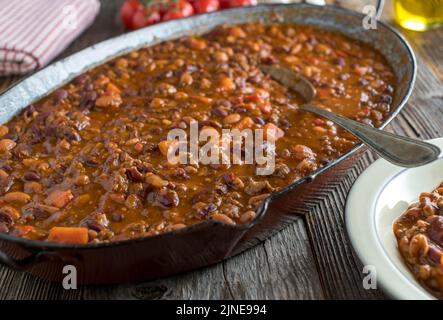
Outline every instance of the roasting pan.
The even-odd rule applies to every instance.
[[[363,149],[359,144],[350,151],[308,176],[273,194],[265,200],[257,212],[257,216],[250,224],[233,226],[214,221],[206,221],[186,228],[155,236],[117,242],[81,245],[69,245],[27,240],[0,233],[0,263],[14,269],[27,271],[39,277],[53,281],[61,281],[65,275],[62,269],[67,265],[74,265],[77,269],[78,282],[84,284],[99,284],[143,281],[187,271],[216,263],[239,253],[259,243],[292,222],[310,211],[323,186],[352,167]],[[257,21],[265,23],[283,22],[314,26],[341,33],[370,45],[380,51],[391,66],[396,76],[396,88],[393,99],[391,115],[383,122],[383,128],[398,114],[407,101],[413,88],[416,74],[416,61],[412,50],[404,38],[388,25],[378,22],[376,29],[365,30],[362,26],[364,15],[334,6],[317,6],[306,4],[268,4],[221,11],[162,23],[120,36],[95,45],[51,65],[27,78],[4,93],[0,98],[0,123],[5,123],[28,105],[35,102],[92,67],[139,48],[178,38],[186,35],[206,32],[221,24],[234,24]]]

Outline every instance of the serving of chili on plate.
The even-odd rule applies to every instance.
[[[443,299],[443,218],[441,214],[443,209],[443,182],[436,189],[431,192],[425,192],[421,193],[417,202],[412,203],[404,213],[395,221],[393,229],[398,243],[398,248],[407,265],[416,278],[432,293],[438,298]]]

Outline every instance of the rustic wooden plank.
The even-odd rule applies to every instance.
[[[409,41],[411,41],[414,45],[414,47],[419,56],[423,59],[424,63],[428,66],[439,80],[443,82],[443,71],[441,68],[443,61],[443,31],[440,29],[436,29],[434,30],[430,30],[426,32],[420,33],[415,32],[411,31],[405,31],[405,34]]]
[[[69,298],[104,299],[102,298],[144,299],[289,299],[323,298],[323,295],[303,222],[300,220],[276,236],[238,256],[217,265],[170,278],[134,285],[128,285],[82,289],[82,294]]]
[[[319,277],[317,272],[304,222],[300,219],[260,245],[236,257],[224,262],[225,276],[230,288],[231,297],[237,299],[323,299],[324,297]]]
[[[379,290],[365,290],[362,286],[362,266],[355,257],[348,241],[344,227],[344,223],[343,216],[346,197],[354,181],[369,163],[373,161],[371,154],[365,154],[358,162],[345,176],[337,177],[337,180],[324,188],[323,196],[317,199],[317,204],[306,217],[307,228],[320,276],[321,282],[325,291],[326,298],[333,299],[377,299],[385,297]]]
[[[91,287],[81,288],[82,294],[68,298],[75,299],[81,298],[84,299],[139,299],[143,300],[148,299],[225,299],[229,298],[228,289],[223,277],[223,264],[217,264],[217,265],[176,276],[144,283],[110,286]]]
[[[8,77],[0,77],[0,94],[2,93],[9,88],[19,81],[19,80],[23,78],[20,76],[12,76]]]

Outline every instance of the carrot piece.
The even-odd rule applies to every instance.
[[[174,148],[175,149],[171,149],[171,153],[172,152],[178,148],[179,142],[176,140],[172,141],[168,140],[164,140],[164,141],[159,142],[158,146],[161,154],[165,156],[168,156],[168,154],[170,151],[170,148]]]
[[[16,234],[14,235],[21,237],[29,233],[34,231],[36,229],[32,226],[28,225],[15,225],[14,228],[16,230],[14,230]]]
[[[103,86],[109,83],[110,81],[110,80],[107,76],[103,75],[101,75],[98,77],[99,78],[95,80],[95,84],[98,86]]]
[[[54,206],[58,208],[64,208],[73,198],[74,197],[71,191],[71,190],[62,191],[58,190],[51,192],[45,200],[45,203],[49,205]]]
[[[264,103],[260,105],[259,108],[263,114],[268,114],[272,113],[272,109],[271,105],[267,103]]]
[[[107,76],[101,75],[100,75],[98,79],[95,80],[95,84],[99,86],[102,86],[107,84],[111,81],[110,80]]]
[[[327,97],[331,95],[331,90],[327,88],[319,88],[321,89],[317,89],[317,96],[321,98],[323,98]]]
[[[273,135],[274,141],[276,141],[284,136],[284,131],[272,123],[268,123],[263,127],[264,131],[264,138],[266,141],[271,134]]]
[[[230,35],[239,38],[244,38],[246,37],[246,33],[245,32],[242,28],[238,27],[232,27],[229,32]]]
[[[250,95],[245,97],[244,100],[248,102],[261,103],[265,102],[264,101],[262,97],[257,93]]]
[[[74,244],[84,244],[88,243],[88,229],[79,227],[53,227],[49,232],[48,241],[51,242],[63,243]]]
[[[241,130],[239,131],[246,129],[252,128],[253,124],[254,126],[254,121],[249,117],[245,117],[232,127],[239,130]]]
[[[218,89],[222,91],[230,91],[235,90],[236,87],[234,82],[233,82],[231,78],[227,77],[224,77],[219,80],[219,84]]]
[[[106,90],[106,93],[109,95],[119,94],[118,95],[122,92],[121,91],[117,86],[112,83],[108,83]]]

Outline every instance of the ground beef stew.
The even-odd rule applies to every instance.
[[[91,243],[154,235],[194,224],[206,219],[212,219],[231,224],[244,224],[254,219],[256,208],[267,196],[323,166],[354,146],[356,140],[331,122],[297,110],[302,99],[260,72],[259,64],[274,64],[291,68],[307,76],[318,90],[315,104],[370,125],[378,126],[389,113],[393,92],[394,75],[384,59],[376,50],[344,36],[314,28],[282,24],[264,25],[257,22],[234,26],[221,26],[202,36],[193,36],[166,42],[130,53],[91,70],[42,100],[26,108],[22,113],[0,128],[0,232],[28,239],[68,243]],[[274,129],[276,141],[275,171],[269,176],[256,176],[256,165],[173,165],[165,158],[170,143],[166,139],[169,130],[176,128],[187,130],[192,121],[198,121],[201,130],[220,130],[224,128],[254,128]]]
[[[443,300],[443,182],[432,192],[424,192],[420,194],[419,201],[410,205],[406,211],[394,224],[394,232],[397,239],[399,251],[410,269],[417,279],[437,297]]]

